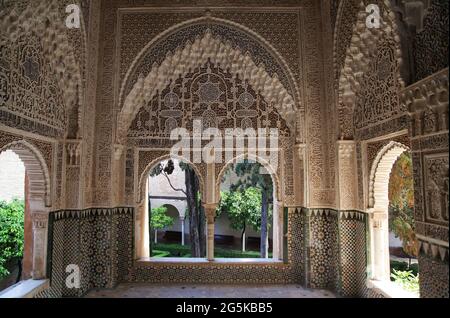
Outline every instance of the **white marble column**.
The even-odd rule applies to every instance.
[[[389,261],[388,222],[387,212],[378,212],[376,211],[371,213],[371,217],[372,243],[372,262],[373,266],[372,271],[372,278],[376,280],[389,280],[390,275],[389,271],[390,267]]]
[[[48,213],[42,212],[36,212],[32,214],[33,230],[33,263],[32,278],[36,280],[42,279],[46,278],[46,264],[47,242],[48,217]]]
[[[211,204],[204,204],[205,212],[207,220],[207,258],[210,262],[214,260],[214,220],[217,207],[217,203],[213,203]]]

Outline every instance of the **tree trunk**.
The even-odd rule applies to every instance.
[[[192,257],[201,257],[200,243],[199,226],[199,215],[197,207],[196,197],[195,180],[195,173],[193,169],[187,168],[185,171],[185,180],[186,190],[187,202],[189,217],[189,224],[190,234],[189,232],[191,247],[191,253]]]
[[[148,221],[149,239],[149,252],[150,258],[152,255],[152,234],[151,217],[152,216],[151,209],[151,204],[150,195],[148,194]]]
[[[261,258],[267,258],[267,237],[268,232],[267,228],[268,214],[268,198],[267,194],[265,190],[263,190],[262,193],[262,197],[261,218],[261,226],[260,247],[260,252]]]
[[[154,243],[157,244],[157,240],[158,232],[157,231],[159,230],[155,229],[154,234],[155,238],[154,236]]]
[[[18,259],[18,275],[16,281],[16,283],[20,282],[22,278],[22,258]]]
[[[246,234],[245,236],[246,227],[244,223],[244,227],[242,231],[241,240],[242,246],[241,244],[242,248],[242,252],[245,252],[246,250]]]
[[[199,216],[199,226],[198,224],[199,232],[199,237],[200,253],[200,257],[206,257],[206,246],[207,240],[206,225],[206,218],[203,206],[202,205],[201,201],[199,201],[199,204],[198,211],[200,211]]]
[[[206,217],[204,209],[201,198],[197,198],[198,195],[200,195],[199,192],[200,187],[198,178],[194,173],[194,183],[195,187],[194,188],[195,192],[194,192],[196,200],[197,205],[196,205],[198,213],[199,213],[199,225],[198,223],[199,235],[200,257],[206,257],[206,245],[207,241],[206,226]]]

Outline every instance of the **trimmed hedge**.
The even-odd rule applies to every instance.
[[[393,261],[390,261],[391,272],[393,272],[393,268],[394,269],[398,271],[412,271],[413,275],[417,276],[419,272],[419,268],[417,263],[413,264],[410,265],[408,269],[408,263],[406,262],[397,261],[391,260]]]
[[[184,246],[177,244],[164,244],[160,243],[153,246],[152,257],[191,257],[191,253],[190,246]],[[217,258],[260,258],[260,253],[256,251],[248,251],[244,252],[237,250],[231,250],[220,248],[215,248],[214,253]],[[169,254],[165,256],[160,256],[156,255],[156,252],[165,252]],[[269,257],[272,257],[272,253],[269,253]]]

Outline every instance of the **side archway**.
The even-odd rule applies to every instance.
[[[392,169],[399,156],[410,149],[403,144],[392,141],[380,150],[374,161],[370,172],[369,187],[369,211],[371,214],[370,223],[371,245],[371,265],[372,279],[388,281],[390,277],[389,237],[388,209],[389,205],[389,180]]]
[[[16,154],[24,164],[28,182],[27,188],[28,190],[28,197],[26,209],[26,213],[30,213],[32,224],[32,236],[33,240],[32,255],[32,271],[31,275],[33,279],[42,279],[46,277],[47,246],[48,216],[49,208],[51,204],[50,175],[44,159],[42,155],[36,147],[24,140],[19,140],[3,146],[0,150],[0,154],[3,151],[10,150]]]

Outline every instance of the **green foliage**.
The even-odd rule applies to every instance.
[[[391,277],[395,283],[399,284],[403,289],[407,290],[412,292],[419,293],[419,274],[415,275],[410,271],[398,271],[394,269],[392,274],[391,272]]]
[[[406,262],[391,260],[390,263],[391,273],[395,272],[394,271],[394,270],[399,271],[410,271],[414,274],[413,275],[417,276],[419,272],[419,268],[417,263],[412,264],[410,265]]]
[[[162,207],[154,208],[151,209],[151,216],[150,225],[153,230],[159,230],[172,226],[174,222],[173,218],[167,215],[166,216],[167,208],[163,206]]]
[[[191,251],[189,246],[183,246],[179,244],[167,244],[159,243],[154,245],[155,250],[152,251],[152,257],[191,257]],[[237,250],[232,250],[220,248],[215,247],[214,252],[216,258],[260,258],[260,253],[256,251],[248,251],[244,252]],[[169,254],[164,256],[159,256],[164,252]],[[272,254],[269,254],[269,257],[272,257]]]
[[[159,258],[164,257],[168,257],[170,256],[170,252],[166,251],[156,250],[152,250],[152,257]]]
[[[5,267],[6,263],[15,258],[22,258],[23,254],[24,238],[24,201],[22,200],[14,199],[10,204],[0,200],[0,279],[6,276],[10,273]]]
[[[231,228],[242,231],[247,226],[251,226],[256,231],[260,231],[261,227],[261,205],[262,197],[261,190],[255,187],[249,187],[244,190],[238,191],[221,192],[221,200],[215,215],[219,216],[223,213],[227,213],[230,223]],[[269,208],[269,221],[272,214]],[[268,226],[271,224],[268,221]]]
[[[186,245],[183,246],[179,244],[171,244],[157,243],[159,244],[154,244],[154,249],[152,252],[152,257],[159,257],[153,254],[157,251],[168,253],[168,255],[161,257],[182,257],[187,254],[190,254],[191,252],[190,246]]]
[[[242,191],[250,187],[255,187],[267,193],[269,198],[271,198],[272,192],[272,180],[270,175],[262,172],[264,169],[260,163],[245,159],[243,161],[233,165],[227,171],[224,177],[233,170],[239,178],[239,181],[231,186],[230,191]]]
[[[397,160],[392,169],[389,181],[389,199],[390,203],[389,208],[389,230],[393,232],[403,242],[403,250],[409,255],[414,256],[418,256],[418,242],[415,234],[414,211],[414,196],[413,181],[412,160],[409,153],[403,153]]]

